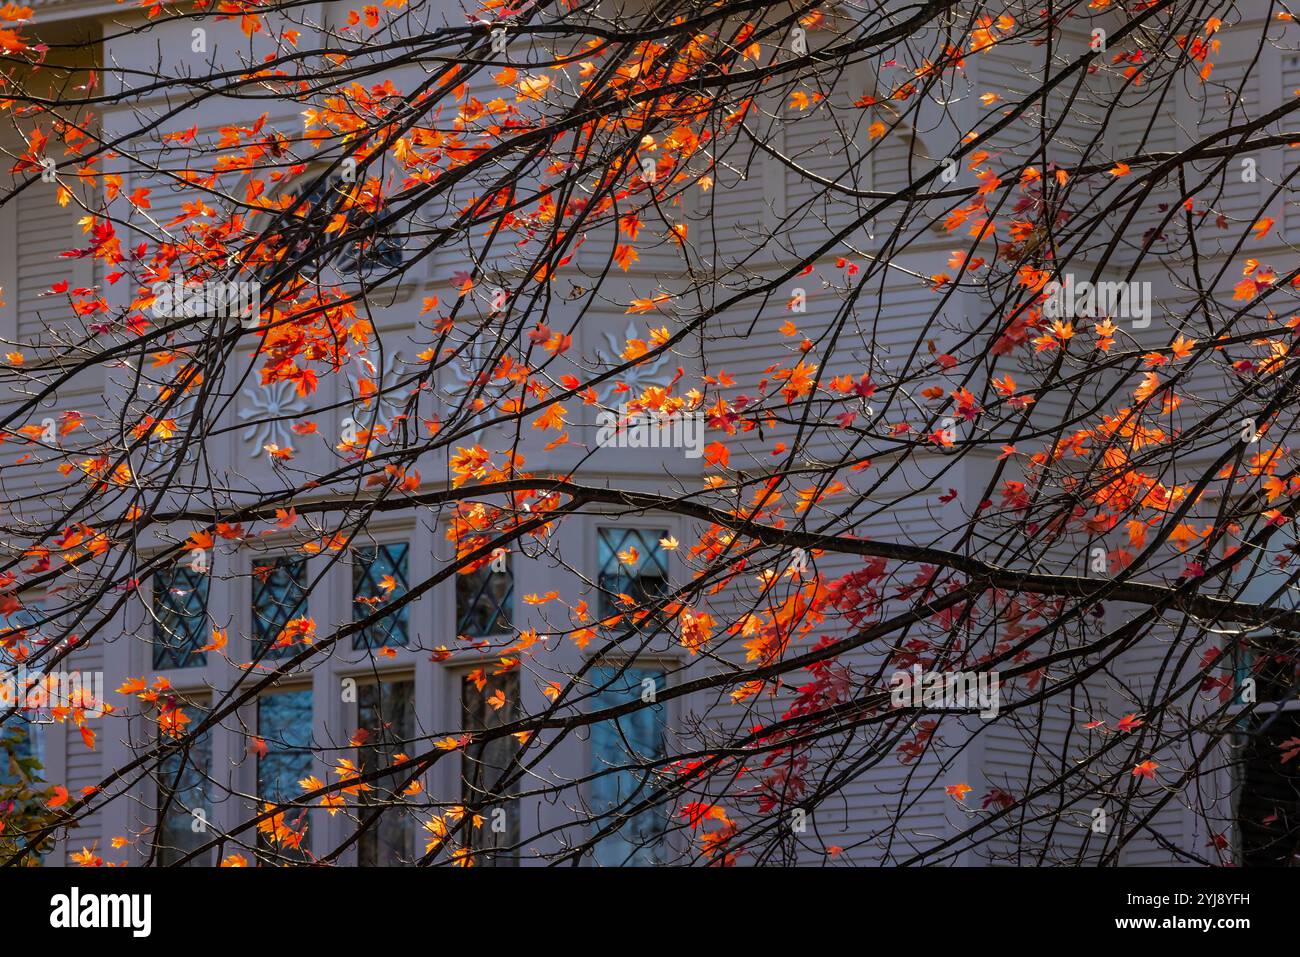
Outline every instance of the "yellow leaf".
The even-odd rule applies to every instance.
[[[541,99],[551,85],[552,80],[548,77],[527,78],[519,84],[517,101],[528,99]]]

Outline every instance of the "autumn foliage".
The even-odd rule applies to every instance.
[[[61,840],[81,864],[154,863],[169,781],[204,737],[226,734],[231,764],[252,770],[278,748],[248,718],[261,696],[347,662],[353,673],[463,674],[489,718],[471,727],[456,704],[311,740],[313,766],[290,795],[254,793],[214,776],[238,807],[180,855],[226,863],[343,863],[394,820],[417,830],[409,861],[470,866],[501,854],[551,863],[589,857],[613,833],[677,864],[1017,862],[1114,863],[1180,808],[1200,822],[1179,859],[1220,865],[1250,847],[1289,857],[1300,843],[1279,797],[1248,824],[1233,818],[1234,773],[1263,762],[1281,775],[1300,751],[1251,728],[1268,696],[1242,696],[1243,678],[1289,690],[1295,684],[1294,611],[1300,263],[1287,239],[1300,90],[1251,100],[1275,59],[1300,46],[1290,13],[1172,0],[899,4],[552,0],[450,12],[424,0],[334,6],[324,25],[295,5],[250,0],[144,3],[101,35],[101,50],[148,50],[157,63],[97,57],[31,7],[0,7],[0,116],[10,137],[0,209],[62,211],[78,230],[54,255],[69,275],[38,291],[2,290],[16,316],[0,367],[0,662],[54,673],[102,646],[136,666],[110,675],[109,714],[87,719],[84,700],[52,716],[106,762],[93,784],[38,780],[0,808],[0,858],[19,863]],[[152,664],[156,576],[176,566],[234,597],[200,611],[206,704]],[[891,675],[913,668],[998,674],[1002,705],[995,719],[890,705]],[[594,438],[597,414],[704,420],[699,450],[602,448]],[[454,596],[509,560],[520,589],[498,633],[466,634]],[[302,601],[260,642],[242,609],[284,556],[308,562]],[[629,726],[665,713],[663,737],[604,768],[576,756],[615,719]],[[251,316],[176,306],[170,290],[241,282],[259,293]],[[385,566],[352,597],[353,567],[400,528],[423,529],[403,571]],[[158,812],[146,825],[81,841],[76,824],[128,800]],[[494,807],[525,806],[514,834],[484,850]],[[498,776],[490,787],[459,784],[475,762]],[[600,551],[604,526],[647,530]],[[1056,308],[1066,281],[1095,298]],[[637,784],[602,805],[602,778]],[[215,45],[192,53],[191,27]]]

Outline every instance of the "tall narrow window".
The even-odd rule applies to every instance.
[[[508,633],[511,629],[513,593],[513,580],[510,555],[504,554],[499,561],[490,561],[469,573],[457,575],[456,583],[457,634],[469,637],[487,637]]]
[[[44,724],[30,721],[21,711],[6,721],[0,731],[0,739],[5,742],[6,748],[0,752],[0,788],[17,785],[22,780],[41,780],[44,761]]]
[[[358,724],[359,728],[358,765],[364,774],[390,767],[398,754],[409,753],[410,742],[414,735],[414,683],[409,680],[385,680],[361,685],[358,690]],[[404,771],[372,781],[371,789],[360,793],[363,806],[358,811],[363,827],[378,805],[384,807],[384,811],[373,825],[364,830],[357,843],[359,866],[394,866],[412,861],[415,856],[413,823],[400,792],[410,772]]]
[[[599,830],[618,823],[617,830],[603,837],[594,848],[595,861],[602,866],[647,866],[661,862],[666,819],[661,805],[636,810],[656,789],[655,769],[648,766],[664,756],[665,709],[656,702],[612,720],[599,722],[591,726],[592,772],[597,775],[591,783],[591,802]],[[591,669],[590,680],[600,689],[590,702],[593,710],[601,710],[654,695],[665,686],[663,672],[647,668],[602,666]]]
[[[310,687],[268,693],[258,699],[257,734],[266,748],[257,761],[257,795],[260,803],[275,805],[293,800],[303,792],[298,783],[312,775],[312,693]],[[278,841],[268,840],[264,834],[259,844],[265,850],[264,859],[275,862],[307,860],[305,832],[308,813],[306,807],[284,811],[285,837]]]
[[[0,810],[6,809],[16,828],[30,815],[39,815],[44,809],[36,793],[44,786],[45,726],[54,720],[49,709],[48,693],[26,684],[15,660],[8,652],[21,650],[40,641],[38,617],[28,605],[9,615],[0,635],[7,642],[0,652],[0,714],[16,707],[14,713],[0,723]],[[36,676],[29,674],[25,680],[34,681]],[[10,840],[19,840],[21,835],[13,834]],[[5,838],[0,833],[0,847]]]
[[[9,723],[18,722],[17,730],[39,734],[41,727],[54,721],[50,706],[61,702],[51,700],[51,696],[58,698],[61,692],[57,684],[51,685],[36,679],[41,669],[33,669],[24,673],[28,653],[33,649],[47,645],[49,640],[42,628],[43,613],[39,602],[28,602],[4,619],[5,628],[0,628],[0,713],[17,704],[19,708],[12,721],[0,726],[0,734],[8,730]]]
[[[152,609],[153,665],[155,669],[198,667],[206,665],[206,653],[200,650],[209,643],[206,634],[206,612],[209,588],[209,576],[183,565],[175,565],[156,572],[153,577]]]
[[[281,657],[294,652],[293,643],[284,636],[285,626],[292,620],[305,617],[307,608],[306,579],[307,572],[306,561],[282,556],[268,562],[255,564],[253,571],[253,648],[255,656]]]
[[[48,813],[42,792],[45,787],[43,766],[45,726],[31,721],[21,710],[0,726],[0,810],[4,811],[9,825],[0,834],[0,858],[4,858],[27,844],[32,834]],[[38,863],[50,848],[53,839],[46,839],[39,851],[29,858]],[[0,702],[0,710],[7,709],[12,703]]]
[[[1249,677],[1255,681],[1255,713],[1242,722],[1237,736],[1241,787],[1237,806],[1238,838],[1243,866],[1295,866],[1300,863],[1300,762],[1287,752],[1300,751],[1300,701],[1297,697],[1299,655],[1291,638],[1265,634],[1251,638],[1238,670],[1238,687]]]
[[[628,612],[630,608],[619,596],[628,596],[639,607],[668,591],[668,569],[666,553],[658,543],[669,534],[664,530],[629,529],[614,527],[599,527],[598,532],[598,566],[599,606],[602,617]]]
[[[158,726],[164,731],[162,743],[173,743],[177,745],[164,756],[157,770],[158,822],[156,840],[158,865],[177,864],[190,853],[213,838],[213,809],[210,798],[211,754],[211,734],[206,733],[180,747],[180,740],[205,717],[205,708],[184,701],[164,703]],[[189,860],[189,866],[211,866],[212,851]],[[165,729],[173,729],[180,738],[173,739]]]
[[[353,568],[353,621],[359,621],[385,610],[391,603],[405,594],[408,586],[408,559],[409,547],[405,542],[355,548]],[[409,608],[404,605],[390,611],[379,620],[363,628],[353,636],[353,645],[355,649],[406,646],[408,639],[407,625]]]
[[[506,674],[488,677],[481,682],[471,675],[462,680],[462,709],[464,730],[475,736],[462,755],[462,800],[467,809],[483,818],[482,826],[461,832],[475,852],[474,862],[479,865],[511,866],[518,863],[517,846],[519,839],[518,779],[502,785],[503,778],[514,773],[519,765],[514,761],[519,742],[511,735],[480,741],[480,733],[512,723],[518,716],[519,677],[515,670]]]
[[[1234,687],[1239,691],[1238,703],[1244,708],[1253,697],[1254,707],[1238,724],[1233,755],[1238,786],[1235,805],[1237,863],[1247,866],[1295,866],[1300,864],[1300,762],[1295,755],[1300,752],[1300,654],[1291,636],[1260,631],[1243,640],[1235,657]],[[1285,549],[1251,550],[1251,559],[1235,570],[1245,583],[1241,599],[1278,609],[1295,609],[1299,592],[1292,579],[1295,570],[1288,567],[1293,557]],[[1254,695],[1242,694],[1248,679],[1253,683]]]
[[[1239,752],[1242,784],[1237,810],[1241,863],[1245,866],[1300,866],[1300,768],[1294,758],[1284,762],[1282,757],[1289,751],[1300,747],[1300,711],[1286,710],[1256,715],[1242,731],[1242,745]]]

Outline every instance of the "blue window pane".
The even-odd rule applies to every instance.
[[[408,544],[402,543],[355,549],[353,568],[353,621],[362,620],[381,610],[406,593],[408,585]],[[353,647],[357,649],[407,645],[408,606],[404,605],[353,635]],[[386,578],[392,578],[392,588],[386,588]]]
[[[1254,702],[1282,705],[1295,700],[1300,694],[1300,652],[1291,636],[1271,633],[1263,633],[1245,636],[1234,652],[1235,687],[1242,689],[1238,696],[1238,704],[1247,704],[1245,680],[1250,677],[1254,682]]]
[[[39,733],[40,726],[54,721],[50,709],[50,694],[59,694],[60,688],[43,685],[38,679],[39,669],[27,673],[18,663],[30,649],[42,646],[47,640],[41,629],[44,613],[37,606],[21,608],[10,615],[0,629],[0,634],[8,647],[0,647],[0,714],[16,703],[20,709],[12,718],[0,725],[0,737],[11,731],[18,731],[26,737],[30,731]]]
[[[608,772],[612,768],[619,769],[596,777],[592,783],[592,806],[597,815],[612,815],[599,818],[598,824],[603,828],[650,796],[657,787],[654,770],[637,768],[664,757],[665,708],[655,703],[615,719],[594,724],[590,730],[594,773]],[[601,839],[594,848],[595,861],[602,866],[646,866],[662,862],[662,842],[666,823],[662,807],[651,807],[631,816],[617,831]],[[632,667],[623,669],[604,666],[591,669],[590,678],[600,690],[591,700],[593,710],[602,710],[641,698],[645,681],[652,680],[657,691],[665,687],[662,671]]]
[[[172,750],[162,760],[157,772],[158,806],[162,815],[157,834],[157,862],[162,865],[174,864],[213,837],[211,829],[195,825],[198,820],[197,810],[207,822],[214,818],[209,796],[209,779],[211,775],[211,734],[206,733],[189,743],[189,747]],[[183,702],[177,705],[191,720],[184,729],[194,729],[205,717],[205,709]],[[188,866],[210,866],[211,851],[191,860]]]
[[[264,695],[258,699],[258,735],[266,745],[266,753],[257,760],[257,795],[260,802],[274,805],[290,802],[303,793],[298,782],[312,775],[312,691],[308,688]],[[308,808],[285,810],[285,825],[300,833],[307,823]],[[275,857],[303,861],[307,854],[288,848],[274,847]]]
[[[20,713],[12,716],[0,724],[0,741],[4,746],[0,748],[0,816],[9,817],[14,825],[0,839],[10,838],[9,849],[13,850],[26,844],[28,839],[25,835],[29,824],[35,824],[34,816],[44,816],[43,801],[35,794],[45,787],[43,767],[45,747],[45,725],[33,722]],[[51,845],[48,837],[39,850],[28,859],[35,863],[42,862]]]
[[[255,566],[253,572],[253,632],[254,654],[275,658],[293,654],[296,650],[292,644],[275,645],[287,623],[294,619],[304,617],[307,611],[307,595],[306,591],[307,569],[305,561],[287,557],[279,557],[268,563]]]
[[[267,751],[258,761],[258,795],[261,800],[272,803],[293,801],[301,792],[297,782],[312,775],[312,693],[309,688],[264,695],[258,700],[258,736],[266,743]]]
[[[43,779],[42,770],[44,762],[44,741],[45,725],[32,722],[20,714],[16,714],[5,721],[0,728],[0,738],[10,743],[11,751],[0,751],[0,788],[16,786],[23,778],[38,781]],[[16,762],[22,762],[22,767],[17,766]]]
[[[632,610],[620,601],[619,594],[628,595],[641,606],[668,592],[668,570],[666,554],[658,543],[669,534],[664,530],[628,529],[602,526],[598,531],[599,607],[602,618]],[[629,563],[620,558],[620,554],[630,558],[635,551],[635,561]]]
[[[155,573],[153,580],[152,610],[153,614],[153,665],[155,669],[197,667],[206,665],[206,653],[199,650],[209,643],[206,634],[206,612],[210,576],[179,565]]]

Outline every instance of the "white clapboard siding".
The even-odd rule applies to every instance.
[[[767,246],[768,234],[764,224],[766,215],[764,173],[765,166],[760,153],[746,140],[730,135],[721,138],[707,151],[716,164],[712,172],[713,184],[707,191],[692,185],[691,229],[701,237],[697,251],[705,263],[719,273],[725,272],[728,265],[755,260]]]
[[[1259,118],[1263,111],[1260,99],[1260,65],[1245,61],[1217,65],[1204,86],[1196,95],[1205,116],[1197,132],[1204,137],[1216,130],[1239,125]],[[1228,218],[1233,227],[1225,235],[1234,240],[1240,235],[1241,227],[1250,225],[1261,217],[1266,184],[1262,175],[1253,183],[1243,182],[1239,165],[1229,161],[1222,170],[1213,173],[1211,183],[1198,191],[1198,197],[1212,198],[1222,186],[1222,193],[1214,208]],[[1202,177],[1216,169],[1216,163],[1222,163],[1222,159],[1192,164]]]
[[[727,313],[711,326],[710,365],[728,372],[737,384],[732,393],[754,396],[756,383],[767,378],[769,393],[779,384],[773,377],[775,369],[792,369],[799,363],[818,366],[821,390],[818,399],[828,397],[824,390],[834,376],[849,375],[856,380],[873,369],[885,368],[891,375],[903,376],[905,363],[914,371],[934,360],[923,344],[915,357],[911,355],[918,338],[937,337],[942,325],[929,324],[936,309],[951,318],[959,313],[952,303],[941,307],[941,297],[929,285],[892,270],[870,280],[845,319],[840,313],[844,304],[838,294],[822,287],[822,275],[841,284],[846,282],[844,271],[828,263],[812,274],[793,280],[755,317],[755,304]],[[835,462],[855,440],[840,429],[832,416],[810,422],[816,431],[805,430],[799,447],[808,453]],[[790,447],[796,436],[797,425],[778,424],[760,437],[757,430],[725,438],[735,459],[749,450],[759,462],[778,462],[767,454],[778,441]],[[885,419],[892,424],[906,419],[916,426],[919,421],[902,402],[891,409]],[[807,298],[807,313],[794,313],[787,308],[794,289],[804,288]],[[803,416],[806,397],[783,409],[788,414]],[[799,350],[805,336],[814,343],[814,349],[806,354]],[[788,320],[799,332],[792,336],[780,331]],[[884,411],[881,396],[871,402],[878,416]],[[838,325],[840,330],[832,348],[831,330]],[[849,408],[836,405],[835,416]],[[860,416],[855,425],[865,427],[866,421]]]
[[[1288,144],[1282,151],[1283,177],[1294,175],[1283,192],[1282,197],[1284,204],[1283,230],[1288,239],[1293,242],[1300,236],[1300,173],[1295,172],[1300,165],[1300,146]],[[1282,57],[1282,80],[1281,103],[1292,104],[1300,94],[1300,55],[1287,55]],[[1287,128],[1295,128],[1294,113],[1283,122]]]
[[[86,214],[74,201],[60,207],[55,198],[56,186],[37,182],[23,191],[16,202],[16,245],[17,277],[17,342],[24,347],[52,346],[56,338],[80,338],[85,326],[73,313],[66,295],[45,295],[57,282],[68,281],[70,289],[89,285],[95,272],[90,260],[63,257],[62,253],[87,246],[86,236],[76,222]]]
[[[947,805],[950,801],[937,781],[946,782],[939,760],[943,749],[937,747],[917,761],[904,762],[898,750],[899,740],[883,734],[879,724],[855,731],[845,754],[834,763],[837,772],[858,765],[835,796],[808,810],[810,825],[801,842],[800,859],[813,864],[827,859],[821,848],[842,847],[847,861],[857,864],[899,863],[951,836]],[[875,513],[856,530],[867,538],[930,543],[936,534],[934,518],[922,502],[902,501],[883,506],[873,502],[862,508]],[[708,713],[711,727],[738,728],[777,721],[794,700],[787,688],[775,701],[764,694],[736,705],[723,693],[692,703],[693,710]],[[728,621],[754,606],[742,580],[710,599],[710,612],[718,621]],[[882,642],[862,646],[840,656],[839,663],[851,667],[859,679],[878,670],[890,646]],[[842,618],[832,617],[805,635],[793,636],[786,651],[787,656],[805,653],[825,635],[844,637],[853,627]],[[828,553],[813,559],[817,574],[826,582],[863,567],[863,558]],[[719,634],[709,651],[728,661],[743,663],[746,653],[743,637]],[[903,607],[890,599],[894,584],[881,582],[876,587],[886,595],[886,615],[901,612]],[[815,751],[814,766],[827,759],[827,751]],[[798,686],[803,679],[792,675],[789,683]],[[830,742],[836,746],[845,740],[838,735]],[[734,809],[743,817],[744,807]]]
[[[0,335],[13,344],[4,348],[22,353],[28,366],[55,361],[63,370],[84,353],[71,349],[68,344],[81,342],[87,333],[86,323],[74,314],[66,294],[45,295],[57,283],[66,281],[70,290],[92,287],[98,271],[90,258],[67,258],[59,254],[89,245],[77,222],[85,213],[73,200],[65,207],[58,206],[55,186],[37,182],[20,193],[13,204],[1,211],[0,238],[12,237],[13,249],[0,248],[0,254],[9,258],[1,272],[10,276],[4,297],[9,305]],[[0,408],[8,410],[47,383],[58,381],[59,388],[12,423],[13,427],[35,424],[73,410],[94,411],[103,391],[103,370],[96,366],[71,374],[47,365],[24,390],[14,389],[0,397]],[[13,514],[43,515],[49,504],[42,496],[66,485],[68,480],[37,463],[50,456],[25,441],[11,439],[0,445],[0,470],[3,474],[3,494]]]
[[[1000,98],[995,107],[1010,108],[1038,89],[1042,82],[1042,74],[1020,50],[1014,53],[995,48],[976,57],[972,78],[974,87],[973,96],[980,97],[987,93],[994,93]],[[1039,139],[1024,122],[1012,124],[984,143],[983,150],[1002,156],[1004,165],[1011,165],[1012,158],[1024,158],[1039,147]],[[984,126],[992,126],[995,116],[985,120]],[[1038,107],[1030,104],[1037,116]]]
[[[1136,87],[1130,84],[1119,95],[1119,105],[1112,116],[1112,130],[1108,132],[1106,145],[1111,158],[1117,162],[1137,155],[1174,152],[1178,147],[1178,126],[1160,119],[1174,108],[1171,100],[1176,94],[1172,91],[1163,99],[1152,94],[1146,86]],[[1110,223],[1113,229],[1124,228],[1127,235],[1141,238],[1163,223],[1169,207],[1178,201],[1175,172],[1161,181],[1148,198],[1143,200],[1136,215],[1124,226],[1127,216],[1133,209],[1129,203],[1113,214]],[[1116,249],[1117,263],[1130,262],[1139,250],[1132,244],[1121,244]],[[1132,180],[1122,180],[1114,186],[1128,186]],[[1175,217],[1167,229],[1179,224]]]
[[[803,111],[783,106],[782,153],[795,168],[782,164],[778,171],[785,190],[777,205],[778,230],[783,242],[792,245],[799,258],[809,257],[833,236],[863,217],[872,205],[872,200],[839,193],[836,187],[853,190],[871,190],[871,162],[867,156],[868,128],[875,118],[872,111],[851,105],[849,97],[838,92]],[[860,246],[866,231],[864,224],[846,238]],[[843,244],[827,254],[847,254],[849,247]],[[831,181],[831,187],[818,180]]]
[[[87,724],[97,735],[95,751],[88,748],[78,728],[70,720],[64,728],[66,740],[64,784],[74,799],[79,798],[83,788],[98,786],[104,777],[103,754],[105,735],[112,733],[112,718],[104,719],[88,719]],[[97,811],[79,821],[79,826],[69,834],[68,849],[74,852],[97,846],[100,852],[106,849],[109,837],[101,833],[101,813]],[[98,641],[92,641],[68,657],[69,670],[80,671],[88,682],[93,675],[103,672],[104,664],[103,645]],[[112,688],[105,680],[105,698],[112,698]]]

